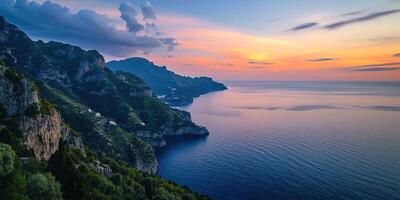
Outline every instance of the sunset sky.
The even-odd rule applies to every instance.
[[[101,52],[107,60],[120,59],[136,56],[145,57],[159,65],[163,65],[180,74],[195,76],[205,75],[220,80],[400,80],[400,0],[338,0],[332,1],[300,0],[208,0],[155,0],[151,1],[137,0],[124,1],[120,0],[53,0],[46,2],[42,0],[31,1],[23,0],[1,0],[0,13],[13,23],[17,25],[35,39],[60,41],[80,46],[86,49],[95,49]]]

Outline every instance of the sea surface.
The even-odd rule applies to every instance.
[[[194,103],[182,109],[190,111],[195,122],[208,128],[210,136],[200,138],[172,138],[168,141],[171,145],[157,152],[160,166],[157,175],[189,187],[194,191],[206,194],[217,200],[264,200],[268,199],[341,200],[400,200],[400,82],[225,82],[229,89],[225,91],[210,93],[195,99]]]

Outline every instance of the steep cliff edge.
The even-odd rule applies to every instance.
[[[103,56],[94,50],[86,51],[78,47],[57,42],[32,41],[27,35],[15,26],[0,18],[0,58],[23,74],[36,82],[39,89],[40,96],[56,105],[63,117],[65,123],[80,134],[85,145],[94,152],[104,154],[127,162],[138,169],[153,174],[157,171],[157,163],[153,147],[160,147],[166,145],[165,136],[186,134],[201,135],[208,135],[206,128],[194,124],[184,111],[178,111],[171,108],[159,100],[142,80],[132,74],[124,72],[113,72],[106,67]],[[34,144],[39,139],[33,138],[29,141]],[[57,121],[57,117],[53,116],[52,120]]]
[[[151,176],[131,168],[125,163],[106,156],[101,152],[93,152],[84,147],[78,133],[62,122],[62,117],[53,104],[41,98],[34,83],[19,73],[12,67],[6,67],[0,58],[0,158],[1,162],[0,169],[0,199],[64,199],[68,200],[85,199],[89,200],[106,199],[139,199],[143,200],[164,199],[182,199],[205,200],[210,199],[206,196],[194,193],[189,188],[184,188],[155,176]],[[136,165],[139,170],[146,171],[149,163],[138,159]],[[156,169],[149,169],[149,173]]]
[[[0,64],[0,99],[1,105],[6,111],[6,115],[15,117],[19,122],[21,128],[24,135],[26,145],[31,149],[32,149],[36,158],[41,159],[48,160],[53,153],[58,149],[60,139],[62,136],[62,123],[60,114],[53,108],[43,100],[39,99],[38,93],[33,83],[24,78],[13,70]]]

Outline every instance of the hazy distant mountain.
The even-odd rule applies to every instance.
[[[226,90],[226,86],[221,83],[216,82],[210,78],[206,77],[199,77],[193,78],[179,75],[169,70],[164,66],[158,66],[143,58],[135,57],[137,58],[129,58],[124,60],[108,62],[106,65],[114,71],[123,71],[132,73],[142,79],[156,94],[160,99],[169,104],[175,106],[180,106],[192,103],[193,99],[194,98],[212,91]]]

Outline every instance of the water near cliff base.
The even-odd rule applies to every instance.
[[[375,199],[400,199],[400,83],[336,82],[227,82],[229,90],[208,94],[196,99],[194,103],[184,109],[191,112],[194,121],[207,127],[211,134],[208,138],[188,139],[170,139],[170,146],[158,152],[159,168],[158,175],[189,187],[195,191],[207,194],[216,200],[269,199],[319,199],[323,200],[356,199],[370,200]]]

